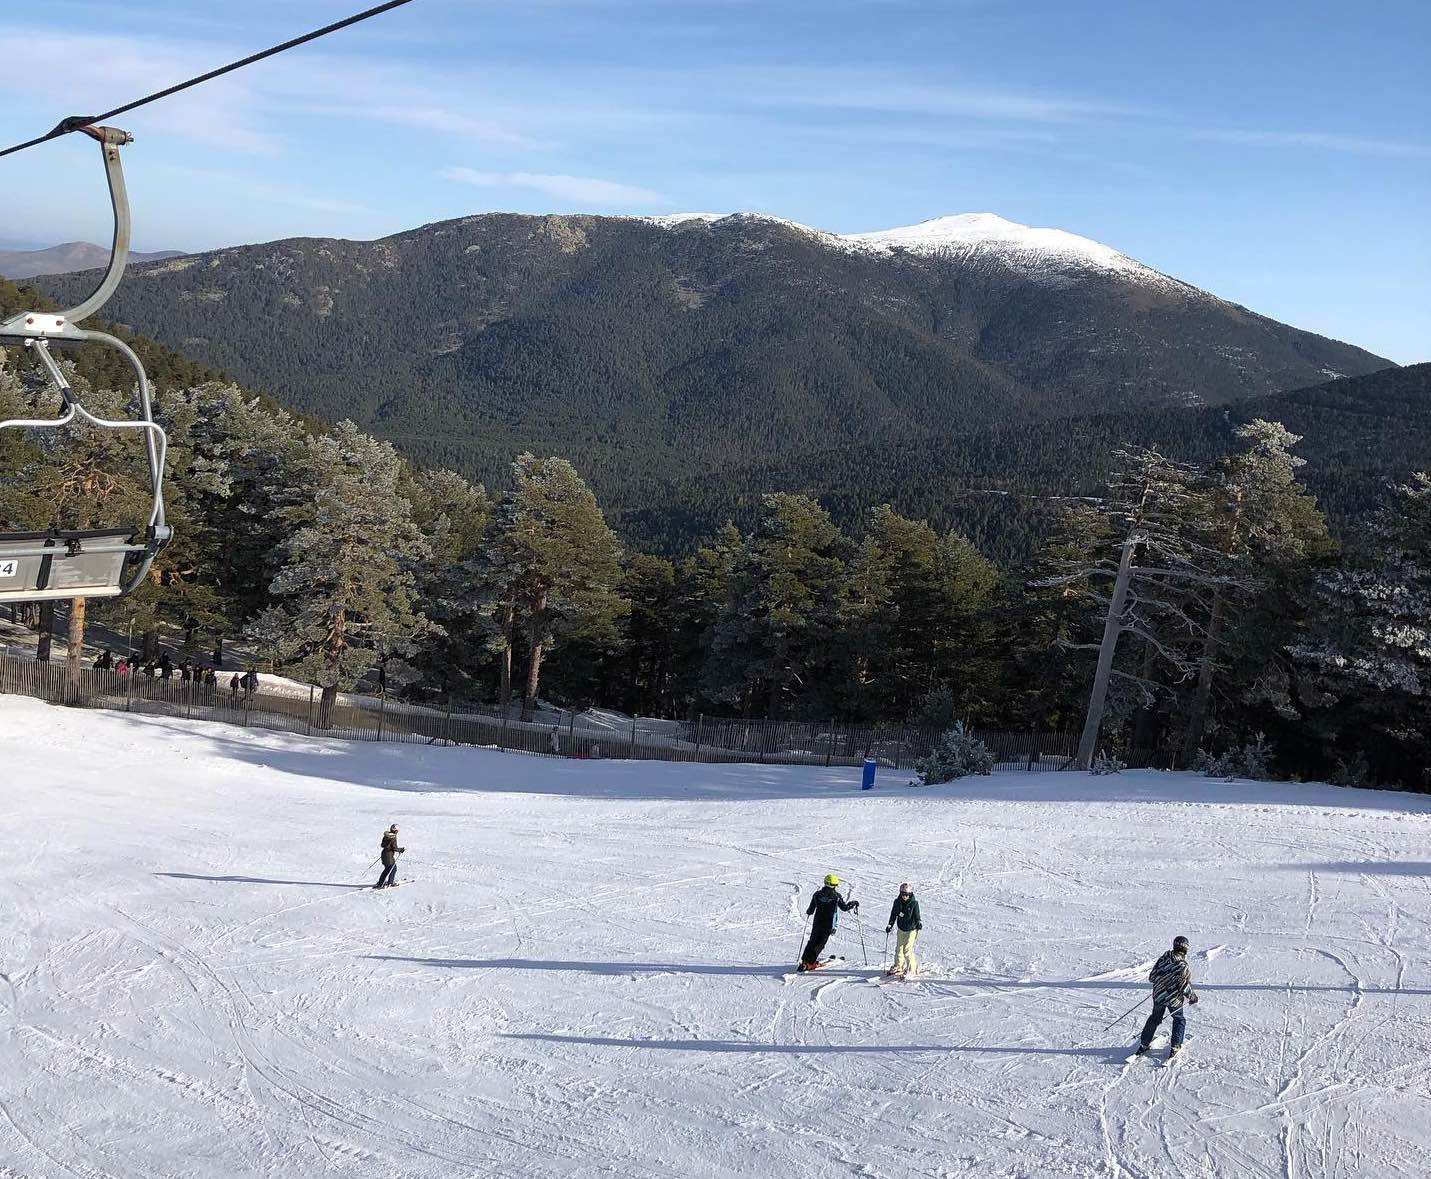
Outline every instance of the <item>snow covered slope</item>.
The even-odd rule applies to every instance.
[[[1171,282],[1175,281],[1100,242],[1058,229],[1029,227],[990,213],[972,213],[934,218],[912,226],[860,234],[844,235],[841,239],[858,248],[882,251],[902,250],[925,254],[949,254],[964,258],[987,258],[1024,271],[1081,269],[1117,275],[1124,278],[1150,282]]]
[[[728,219],[763,220],[800,230],[835,248],[885,253],[904,251],[912,254],[948,256],[967,261],[986,261],[1024,273],[1031,278],[1057,281],[1081,274],[1096,273],[1147,284],[1175,286],[1188,293],[1196,290],[1102,243],[1060,229],[1029,227],[992,213],[969,213],[937,217],[913,225],[855,234],[835,234],[783,219],[757,214],[688,213],[643,218],[670,230],[694,223],[712,225]]]
[[[0,881],[0,1176],[50,1177],[423,1176],[823,1177],[828,1176],[1423,1176],[1430,1142],[1431,800],[1320,787],[1213,783],[1187,775],[1007,775],[925,791],[888,781],[862,795],[850,770],[561,761],[469,750],[324,742],[165,719],[70,711],[0,696],[6,854]],[[925,918],[920,981],[877,985],[862,964],[858,923],[846,916],[833,944],[850,964],[815,976],[790,975],[809,889],[829,869],[853,881],[872,963],[881,958],[885,910],[900,879],[917,881]],[[1174,1068],[1125,1060],[1136,1022],[1103,1027],[1144,995],[1147,964],[1178,931],[1192,937],[1199,992],[1187,1052]],[[382,828],[400,822],[405,888],[363,891]]]

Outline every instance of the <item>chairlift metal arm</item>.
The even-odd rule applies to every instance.
[[[83,339],[83,335],[75,325],[95,313],[107,302],[122,279],[129,257],[131,233],[131,218],[119,148],[133,141],[131,134],[118,128],[82,126],[79,130],[95,139],[100,145],[110,195],[114,224],[110,259],[105,272],[95,290],[83,301],[71,309],[57,313],[23,312],[0,324],[0,341],[18,342],[28,339],[42,338]]]
[[[168,435],[154,419],[148,378],[138,357],[126,343],[106,333],[78,328],[77,323],[96,313],[106,303],[120,283],[128,262],[131,233],[130,211],[119,149],[132,141],[132,135],[118,128],[87,126],[78,118],[65,121],[99,142],[112,205],[114,228],[110,259],[104,274],[93,292],[77,306],[59,313],[23,312],[0,324],[0,343],[22,344],[33,351],[62,395],[65,411],[60,417],[48,420],[16,419],[0,421],[0,429],[64,427],[80,419],[104,429],[136,429],[142,431],[153,495],[143,544],[92,546],[92,551],[137,553],[142,556],[130,578],[119,588],[120,597],[131,592],[143,583],[159,550],[172,538],[172,530],[165,522],[162,485]],[[124,357],[136,376],[140,416],[137,420],[106,419],[89,412],[73,393],[73,388],[49,348],[53,340],[78,344],[93,342],[115,349]]]

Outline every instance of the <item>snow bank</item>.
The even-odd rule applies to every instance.
[[[852,769],[563,761],[456,748],[348,744],[159,718],[72,711],[0,696],[7,853],[0,932],[0,1173],[28,1176],[679,1176],[1420,1175],[1431,1140],[1426,1073],[1431,1034],[1431,799],[1330,788],[1211,782],[1188,775],[1000,775],[929,789],[906,789],[888,774],[866,795]],[[877,986],[861,963],[860,923],[847,915],[832,945],[849,963],[812,976],[791,975],[809,889],[830,869],[853,882],[872,963],[881,958],[885,910],[900,879],[914,879],[924,910],[921,980]],[[1144,995],[1147,964],[1177,932],[1192,938],[1202,1003],[1191,1012],[1189,1050],[1174,1069],[1125,1060],[1136,1021],[1103,1027]],[[381,829],[401,824],[403,889],[365,891]]]

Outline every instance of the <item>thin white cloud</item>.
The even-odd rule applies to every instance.
[[[1284,147],[1300,147],[1363,155],[1399,158],[1431,158],[1431,145],[1402,141],[1320,132],[1295,132],[1227,129],[1209,129],[1193,132],[1193,138],[1206,141],[1253,146]]]
[[[441,172],[443,178],[479,187],[509,187],[529,189],[561,201],[570,203],[626,207],[664,206],[671,203],[669,199],[653,190],[599,178],[526,172],[486,172],[464,167],[450,167]]]

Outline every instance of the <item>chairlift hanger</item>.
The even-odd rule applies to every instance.
[[[147,525],[142,529],[69,530],[53,529],[44,533],[0,533],[0,602],[30,601],[61,598],[123,597],[142,585],[157,555],[173,536],[165,521],[162,485],[168,438],[153,416],[149,384],[141,360],[125,342],[107,333],[77,327],[77,323],[97,313],[119,285],[128,261],[131,221],[119,149],[133,140],[129,134],[116,128],[88,125],[82,120],[65,120],[100,144],[115,221],[110,261],[96,289],[77,306],[58,313],[27,311],[0,323],[0,344],[21,345],[35,356],[62,397],[63,413],[54,419],[15,419],[0,421],[0,429],[57,429],[83,422],[102,429],[139,431],[143,434],[152,495]],[[106,419],[86,409],[50,349],[53,343],[72,345],[95,343],[119,351],[136,375],[140,415],[135,419]]]
[[[62,396],[64,413],[56,419],[14,419],[0,422],[0,428],[41,429],[65,427],[81,421],[103,429],[143,431],[153,499],[147,526],[141,530],[118,529],[81,531],[53,529],[44,533],[0,533],[0,603],[62,598],[123,597],[143,583],[157,554],[172,537],[172,529],[165,523],[162,484],[168,437],[153,417],[148,380],[138,356],[122,341],[108,334],[78,328],[76,323],[98,312],[118,286],[128,261],[130,220],[119,149],[133,140],[127,132],[98,124],[407,5],[412,0],[385,0],[361,12],[96,115],[69,117],[45,134],[0,150],[1,158],[79,131],[95,139],[101,146],[116,224],[108,268],[94,292],[78,306],[61,313],[24,312],[0,324],[0,344],[20,345],[33,352]],[[97,343],[118,350],[136,374],[140,417],[132,420],[103,419],[85,409],[50,350],[51,344]],[[125,565],[133,566],[126,579]]]

